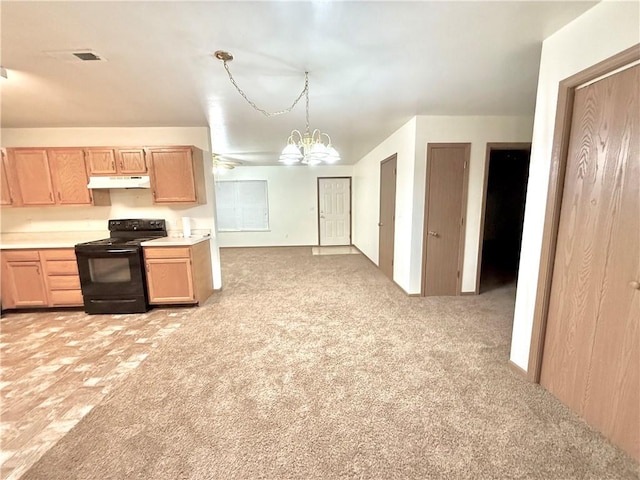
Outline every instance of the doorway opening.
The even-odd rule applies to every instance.
[[[522,238],[524,214],[530,157],[530,144],[488,144],[487,149],[483,218],[478,265],[479,269],[477,293],[482,293],[515,283],[517,276]]]

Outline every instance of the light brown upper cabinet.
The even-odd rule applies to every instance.
[[[127,175],[146,175],[149,173],[143,148],[88,148],[84,150],[86,162],[89,175],[94,176]]]
[[[164,147],[162,148],[150,148],[146,150],[150,168],[151,185],[154,203],[159,204],[206,204],[203,157],[202,150],[192,147]]]
[[[52,149],[47,151],[54,186],[56,193],[56,200],[59,205],[92,205],[92,200],[89,189],[87,187],[88,179],[85,166],[84,157],[84,152],[80,149]]]
[[[9,179],[13,186],[12,190],[17,194],[14,198],[14,205],[35,206],[52,205],[56,204],[51,173],[46,148],[22,148],[20,149],[7,149]]]
[[[14,206],[81,205],[110,205],[110,196],[108,191],[98,191],[92,194],[87,187],[88,180],[83,149],[79,148],[7,148],[7,166],[8,182]]]
[[[0,174],[0,205],[7,206],[13,204],[12,196],[9,185],[6,166],[6,154],[4,150],[1,151]]]

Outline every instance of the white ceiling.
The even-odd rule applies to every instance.
[[[250,108],[230,84],[221,62],[211,56],[216,49],[228,50],[236,57],[229,67],[252,100],[269,111],[288,107],[302,89],[305,69],[310,72],[311,127],[329,132],[345,163],[353,163],[414,115],[533,115],[541,41],[597,2],[557,1],[527,2],[329,2],[181,2],[59,2],[1,1],[1,64],[8,69],[10,79],[2,81],[2,127],[62,127],[211,126],[214,151],[233,155],[248,163],[274,163],[291,129],[304,129],[304,101],[291,114],[269,119]],[[91,49],[108,60],[103,62],[68,61],[46,52]],[[273,152],[267,156],[248,152]]]

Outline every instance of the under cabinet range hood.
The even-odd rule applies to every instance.
[[[89,189],[115,189],[150,188],[150,176],[90,176],[88,186]]]

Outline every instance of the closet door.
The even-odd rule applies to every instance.
[[[640,259],[640,92],[640,66],[635,66],[576,91],[556,251],[540,383],[605,435],[636,458],[640,458]]]

